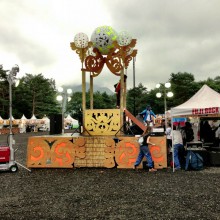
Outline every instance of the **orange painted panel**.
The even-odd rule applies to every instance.
[[[27,156],[27,167],[32,168],[73,168],[75,159],[76,156],[81,158],[85,157],[85,140],[81,138],[65,137],[52,137],[48,136],[48,137],[44,136],[40,137],[30,137],[28,141]]]
[[[115,159],[118,166],[116,167],[119,168],[132,168],[137,157],[139,152],[139,145],[137,141],[137,138],[133,137],[121,137],[123,138],[119,138],[119,141],[116,146],[115,153]]]
[[[137,158],[139,151],[139,145],[136,137],[119,136],[121,137],[101,136],[97,137],[91,136],[82,136],[78,137],[66,136],[65,137],[59,136],[38,136],[36,137],[30,137],[28,141],[27,156],[27,167],[32,168],[62,168],[85,167],[99,167],[112,168],[117,166],[117,168],[132,168]],[[163,168],[167,167],[166,146],[166,137],[152,137],[152,142],[157,144],[155,146],[151,146],[150,149],[156,168]],[[142,168],[142,162],[140,166]]]
[[[151,155],[154,162],[155,168],[159,169],[166,168],[167,168],[167,151],[166,140],[166,136],[161,136],[157,137],[151,137],[151,142],[156,144],[157,145],[153,146],[150,145],[149,150],[150,148]]]

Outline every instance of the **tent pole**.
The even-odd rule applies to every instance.
[[[171,124],[172,138],[172,164],[173,172],[175,172],[175,168],[174,159],[174,151],[173,138],[173,118],[171,113]]]

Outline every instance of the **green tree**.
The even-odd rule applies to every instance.
[[[216,76],[218,77],[213,78],[215,79],[209,78],[206,80],[197,82],[199,83],[197,84],[201,87],[205,84],[207,85],[214,90],[220,93],[220,76]]]
[[[70,113],[70,114],[74,119],[81,120],[82,114],[82,93],[80,92],[76,92],[72,94],[70,102],[68,102],[67,106],[66,111]]]
[[[46,79],[42,74],[34,75],[30,74],[26,74],[26,76],[22,77],[19,85],[16,89],[16,99],[14,103],[15,103],[16,109],[16,114],[19,115],[25,114],[25,116],[29,118],[30,117],[34,114],[35,116],[40,118],[44,116],[45,114],[47,115],[59,112],[59,105],[56,99],[55,81],[51,79]]]
[[[8,115],[9,109],[9,84],[7,80],[7,71],[2,69],[4,68],[1,65],[0,72],[0,116],[3,118],[9,118],[9,113]]]
[[[94,109],[111,109],[115,108],[115,104],[116,102],[114,101],[114,97],[109,95],[105,92],[102,93],[98,91],[94,93],[94,98],[93,96],[94,102]]]
[[[189,99],[199,90],[199,86],[198,83],[195,82],[194,75],[193,75],[190,73],[183,72],[185,73],[178,72],[177,74],[171,73],[171,77],[170,79],[171,85],[171,89],[174,94],[174,95],[172,99],[170,99],[168,103],[170,107],[174,107],[183,103]]]
[[[94,93],[93,97],[94,103],[93,102],[94,108],[95,109],[111,109],[115,108],[115,102],[116,104],[115,96],[113,95],[109,95],[105,92],[102,93],[98,91]],[[72,117],[76,118],[80,116],[82,107],[82,93],[80,92],[76,92],[72,94],[71,99],[67,106],[67,112],[70,112]],[[90,109],[90,97],[89,90],[86,94],[86,108],[89,109]]]
[[[136,87],[128,90],[127,95],[127,109],[134,115],[135,115],[141,111],[146,108],[146,105],[151,104],[151,100],[148,97],[148,92],[146,87],[144,87],[141,83]]]

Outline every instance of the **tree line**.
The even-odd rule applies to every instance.
[[[55,80],[46,78],[41,74],[35,75],[31,74],[27,74],[20,79],[20,83],[18,87],[13,86],[12,92],[13,116],[15,118],[21,118],[23,114],[29,119],[34,114],[37,118],[41,118],[45,115],[48,116],[55,113],[61,113],[61,104],[56,100],[57,94],[58,96]],[[216,91],[220,93],[220,76],[215,77],[214,79],[208,78],[207,80],[196,82],[193,74],[185,72],[180,72],[176,73],[171,73],[168,80],[171,84],[171,88],[167,89],[167,91],[172,91],[175,95],[170,98],[166,97],[167,105],[167,110],[183,103],[193,96],[204,84],[206,84]],[[127,109],[135,116],[149,105],[151,106],[155,114],[164,114],[164,97],[163,97],[165,89],[164,84],[161,83],[161,89],[163,94],[161,98],[156,98],[156,94],[159,90],[155,88],[149,91],[141,82],[139,85],[127,91]],[[3,118],[9,118],[9,85],[7,79],[7,71],[0,69],[0,116]],[[94,109],[112,109],[116,108],[116,94],[109,95],[105,92],[102,93],[98,91],[94,93]],[[74,118],[78,119],[81,114],[82,96],[82,92],[74,92],[71,97],[71,101],[67,103],[66,112],[70,114]],[[86,107],[90,109],[90,102],[89,91],[86,92]]]

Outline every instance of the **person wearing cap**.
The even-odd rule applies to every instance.
[[[153,115],[156,119],[156,117],[155,113],[154,113],[149,105],[148,105],[145,110],[144,110],[140,113],[138,113],[144,117],[143,121],[147,123],[148,124],[150,124],[152,121],[152,117]]]

